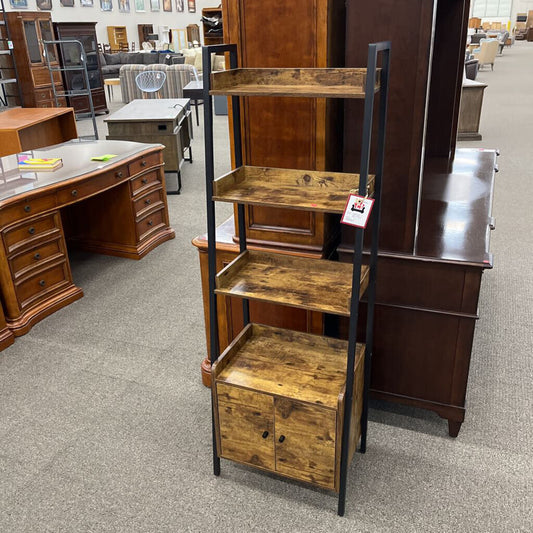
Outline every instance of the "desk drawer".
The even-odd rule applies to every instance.
[[[47,235],[52,235],[60,232],[61,226],[58,211],[50,214],[39,216],[16,225],[7,230],[3,230],[3,238],[8,254],[12,253],[23,246],[29,245],[39,239]]]
[[[29,306],[39,300],[49,296],[53,293],[65,287],[70,281],[67,267],[65,261],[43,271],[38,272],[15,285],[16,293],[21,309]]]
[[[145,194],[134,201],[134,210],[136,216],[143,216],[145,211],[152,210],[157,206],[163,207],[162,188],[158,188],[146,194]]]
[[[148,172],[130,180],[132,196],[133,194],[135,196],[146,191],[151,188],[155,185],[162,186],[162,182],[160,172],[159,170],[153,170],[155,171]],[[130,166],[130,172],[131,170],[131,164]]]
[[[158,165],[162,164],[162,159],[161,152],[157,152],[138,159],[129,164],[129,171],[132,176],[138,173]]]
[[[136,227],[137,234],[139,241],[147,238],[152,234],[158,232],[162,228],[166,227],[167,225],[164,206],[162,208],[147,215],[143,218],[137,222]]]
[[[52,90],[47,88],[41,88],[43,89],[39,89],[34,92],[34,97],[37,104],[41,102],[47,101],[53,99]]]
[[[19,221],[35,216],[35,214],[54,209],[56,206],[55,194],[51,192],[51,194],[30,200],[19,201],[11,205],[0,210],[0,224],[4,226],[12,222]]]
[[[11,271],[14,280],[22,277],[34,268],[36,268],[52,260],[56,260],[65,257],[64,250],[61,239],[57,238],[34,247],[26,251],[13,256],[9,261]]]

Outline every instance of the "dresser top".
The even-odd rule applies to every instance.
[[[129,103],[116,112],[104,119],[104,122],[141,122],[165,120],[173,120],[183,114],[189,103],[189,99],[183,98],[181,99],[158,99],[134,100]]]
[[[21,195],[47,187],[51,187],[65,181],[93,173],[99,173],[107,168],[111,168],[121,162],[151,150],[163,146],[156,144],[148,144],[126,141],[103,140],[95,141],[87,141],[73,140],[68,142],[44,148],[23,152],[34,158],[62,158],[63,166],[53,171],[30,172],[18,170],[18,159],[16,154],[0,158],[0,202]],[[102,156],[106,154],[114,154],[114,157],[106,161],[91,161],[92,157]]]

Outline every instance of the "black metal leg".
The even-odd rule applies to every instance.
[[[199,119],[198,104],[198,100],[196,99],[192,102],[194,103],[195,111],[196,116],[197,126],[199,126]]]

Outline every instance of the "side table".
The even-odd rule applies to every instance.
[[[113,99],[113,86],[120,86],[120,78],[107,78],[109,79],[104,79],[104,85],[107,87],[108,91],[109,100],[112,101]]]

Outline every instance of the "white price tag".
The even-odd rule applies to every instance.
[[[341,223],[361,228],[365,228],[367,224],[374,203],[374,199],[367,198],[357,195],[351,194],[348,199],[343,215],[341,219]]]

